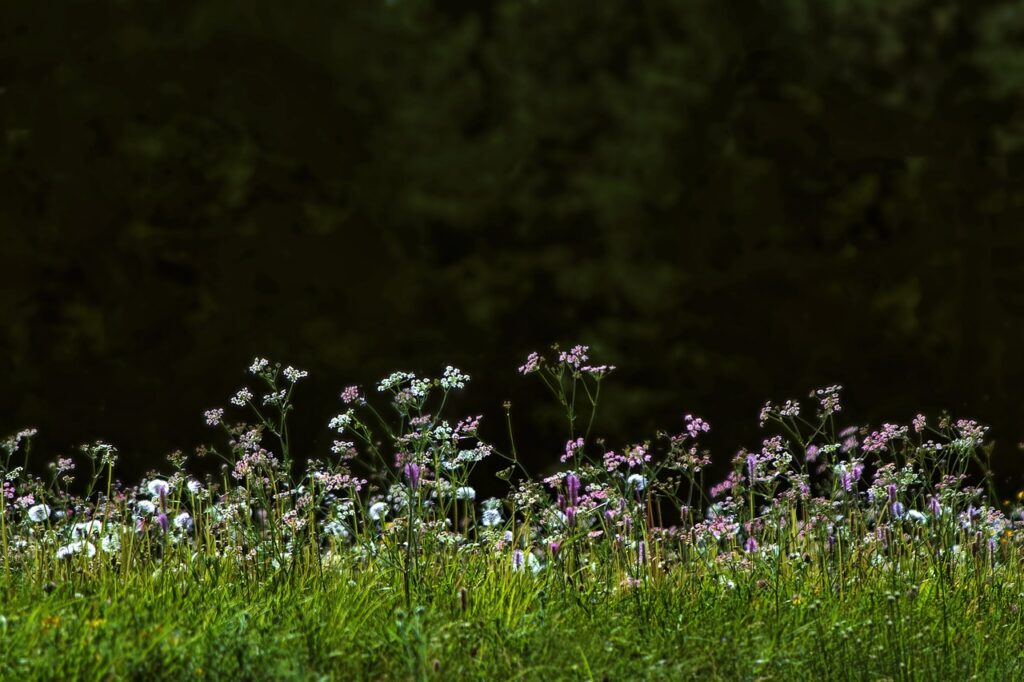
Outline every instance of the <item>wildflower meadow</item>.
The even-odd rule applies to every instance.
[[[335,436],[323,452],[294,452],[288,424],[308,373],[257,357],[247,371],[248,383],[202,417],[211,428],[210,444],[189,457],[177,452],[140,482],[119,481],[117,448],[99,441],[51,459],[32,450],[33,428],[2,440],[3,508],[0,518],[0,676],[4,679],[165,679],[838,680],[1011,680],[1024,678],[1024,553],[1020,499],[1001,501],[990,478],[985,426],[949,415],[908,415],[908,422],[867,426],[846,422],[840,385],[813,390],[805,398],[766,403],[758,416],[764,441],[731,454],[724,477],[701,439],[714,425],[682,411],[676,424],[643,442],[608,444],[593,433],[602,389],[616,368],[591,361],[586,345],[526,357],[517,380],[534,382],[538,399],[553,398],[566,414],[564,432],[552,436],[551,467],[538,476],[520,462],[511,405],[496,415],[503,442],[485,442],[479,431],[484,416],[449,414],[450,396],[469,389],[470,377],[450,365],[433,378],[398,371],[371,385],[343,387],[323,420]]]

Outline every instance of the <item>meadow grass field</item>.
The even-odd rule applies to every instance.
[[[249,370],[262,395],[244,386],[230,400],[236,419],[217,407],[204,414],[223,442],[196,454],[222,461],[220,476],[194,477],[181,453],[135,486],[116,481],[117,449],[103,442],[83,446],[75,457],[58,457],[41,476],[29,428],[3,441],[4,507],[0,522],[0,646],[2,679],[432,679],[1011,680],[1024,678],[1022,603],[1024,588],[1019,500],[998,500],[988,475],[985,428],[972,420],[917,415],[907,424],[845,425],[838,385],[811,392],[808,399],[765,404],[759,417],[766,436],[758,448],[738,451],[724,480],[704,480],[711,459],[699,441],[711,426],[693,414],[681,417],[678,433],[659,433],[649,441],[610,449],[590,434],[602,384],[615,368],[590,364],[586,346],[543,356],[531,354],[519,372],[540,382],[566,410],[568,440],[556,455],[557,473],[536,479],[520,463],[507,410],[509,445],[501,449],[478,438],[479,416],[453,418],[444,414],[450,393],[463,390],[470,378],[450,366],[437,379],[396,372],[367,391],[351,385],[340,394],[344,408],[328,421],[338,440],[320,459],[292,459],[287,419],[305,372],[256,358]],[[507,462],[497,475],[507,495],[478,500],[474,468],[488,457]]]

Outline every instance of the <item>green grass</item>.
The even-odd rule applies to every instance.
[[[840,591],[825,565],[785,559],[776,567],[766,563],[746,571],[693,563],[625,587],[612,559],[574,571],[514,572],[506,556],[440,553],[422,563],[412,609],[407,605],[402,571],[384,558],[319,565],[314,555],[255,580],[234,562],[190,558],[183,550],[167,557],[159,570],[87,568],[63,562],[9,576],[2,585],[4,619],[0,628],[3,679],[610,679],[1010,680],[1024,675],[1020,652],[1024,629],[1020,612],[1022,576],[1020,563],[995,569],[966,561],[950,575],[911,581],[906,574],[864,565],[851,567]]]
[[[557,474],[538,482],[518,459],[507,406],[509,453],[480,441],[475,417],[452,422],[442,416],[450,393],[469,379],[450,366],[438,380],[396,373],[381,382],[378,393],[389,393],[394,418],[389,422],[351,386],[342,396],[350,407],[327,422],[338,437],[327,460],[291,461],[287,423],[295,383],[305,374],[258,358],[250,369],[271,391],[259,408],[244,388],[230,402],[253,412],[256,422],[227,422],[219,407],[203,415],[228,436],[227,449],[205,448],[196,454],[223,460],[222,477],[201,482],[190,475],[180,452],[168,457],[173,472],[126,488],[115,479],[116,449],[104,443],[82,446],[79,462],[59,457],[45,480],[30,470],[31,428],[1,441],[0,566],[0,679],[421,680],[1010,680],[1023,679],[1024,508],[996,498],[981,424],[943,415],[933,427],[919,414],[910,425],[848,426],[838,424],[840,386],[815,391],[815,411],[801,413],[797,401],[764,405],[759,422],[773,430],[758,449],[739,451],[725,480],[709,488],[703,478],[712,459],[697,441],[710,425],[688,414],[681,433],[610,450],[589,436],[606,367],[584,367],[587,348],[579,346],[549,362],[532,353],[521,372],[537,374],[567,412],[569,430]],[[478,502],[470,481],[474,465],[490,455],[511,464],[496,475],[509,486],[507,496]],[[971,468],[981,472],[981,487],[966,484]]]

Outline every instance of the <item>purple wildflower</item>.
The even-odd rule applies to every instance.
[[[540,355],[536,352],[531,352],[528,356],[525,364],[518,368],[518,372],[523,375],[535,372],[539,369],[540,361]]]
[[[576,456],[584,447],[584,439],[581,437],[574,440],[567,441],[564,453],[559,460],[564,463]]]
[[[579,499],[580,479],[573,473],[569,473],[565,478],[568,496],[568,505],[575,507],[578,503]]]

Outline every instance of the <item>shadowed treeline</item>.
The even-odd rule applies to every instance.
[[[1024,11],[1012,0],[963,3],[930,0],[586,2],[384,2],[287,4],[204,0],[167,6],[109,1],[84,3],[6,3],[0,10],[0,248],[4,286],[0,290],[0,427],[39,426],[41,446],[51,455],[85,439],[109,439],[141,470],[209,437],[201,411],[227,402],[257,353],[310,370],[295,416],[309,453],[324,457],[330,440],[325,425],[345,384],[368,384],[396,368],[436,374],[449,361],[474,376],[461,409],[488,414],[492,438],[502,445],[501,401],[512,398],[523,449],[540,468],[556,461],[565,439],[539,387],[513,373],[528,352],[553,342],[591,344],[596,359],[622,368],[607,386],[599,429],[614,446],[680,427],[683,412],[699,413],[713,424],[709,438],[720,461],[756,440],[759,405],[841,382],[852,421],[901,420],[942,408],[992,424],[1003,481],[1017,480],[1024,370],[1024,181]]]

